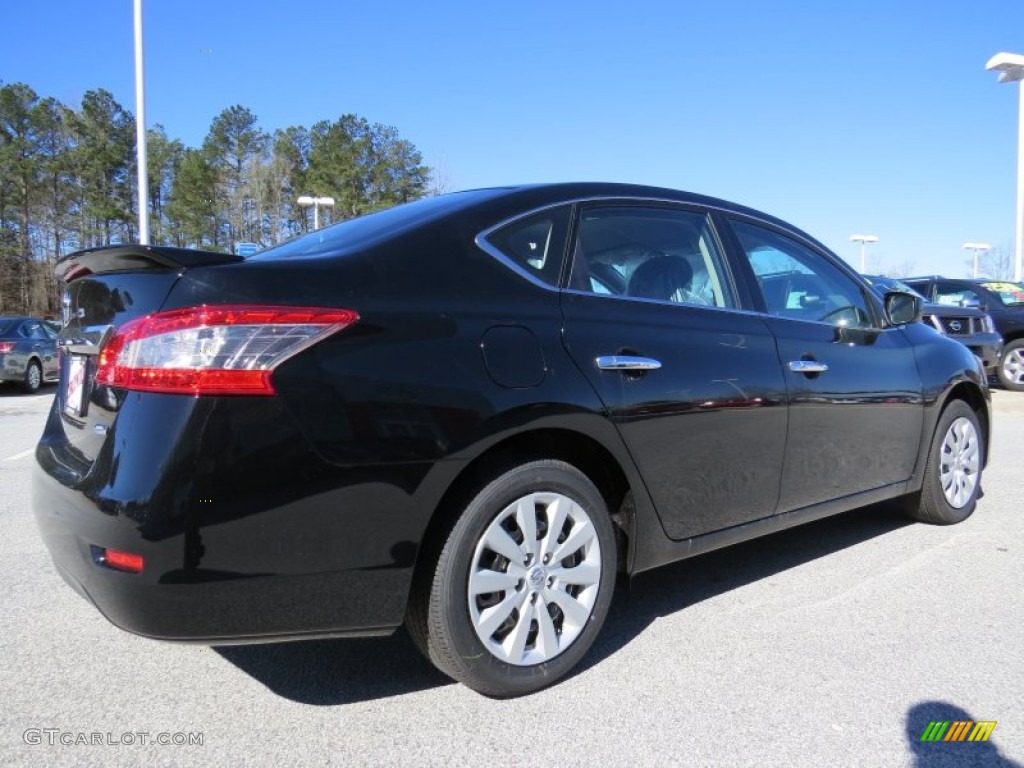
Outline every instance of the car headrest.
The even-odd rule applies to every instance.
[[[684,292],[689,288],[693,272],[686,260],[678,257],[665,255],[651,258],[636,268],[630,277],[628,285],[628,295],[636,297],[669,301],[680,292]]]

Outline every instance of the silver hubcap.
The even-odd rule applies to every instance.
[[[980,467],[980,444],[973,422],[961,416],[955,420],[948,430],[942,442],[940,479],[945,498],[952,507],[959,509],[966,505],[972,497],[978,482],[978,474]]]
[[[596,530],[586,511],[569,497],[555,493],[534,493],[517,500],[504,509],[486,529],[474,552],[468,584],[469,612],[475,632],[488,651],[504,662],[519,666],[535,665],[550,660],[568,648],[579,635],[590,617],[597,597],[601,572],[601,552]]]
[[[35,365],[30,365],[28,371],[28,381],[29,387],[34,389],[39,387],[41,382],[41,376],[40,369]]]
[[[1006,381],[1016,384],[1024,384],[1024,349],[1020,348],[1016,348],[1009,351],[1004,357],[1002,363],[1002,370]]]

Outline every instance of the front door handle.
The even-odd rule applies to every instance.
[[[652,358],[626,355],[599,356],[596,361],[598,366],[601,370],[626,371],[647,371],[661,369],[661,362]]]
[[[804,374],[828,372],[828,365],[824,363],[812,360],[797,360],[789,362],[789,367],[791,371]]]

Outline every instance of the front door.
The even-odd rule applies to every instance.
[[[765,226],[735,219],[731,224],[749,261],[766,304],[768,325],[776,337],[788,392],[789,424],[779,511],[791,510],[908,480],[914,470],[923,428],[923,404],[921,384],[912,347],[900,328],[882,328],[861,286],[825,254]]]

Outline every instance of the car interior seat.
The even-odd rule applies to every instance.
[[[666,255],[649,259],[638,266],[630,276],[628,284],[628,296],[678,302],[682,301],[690,287],[693,271],[685,259]]]

